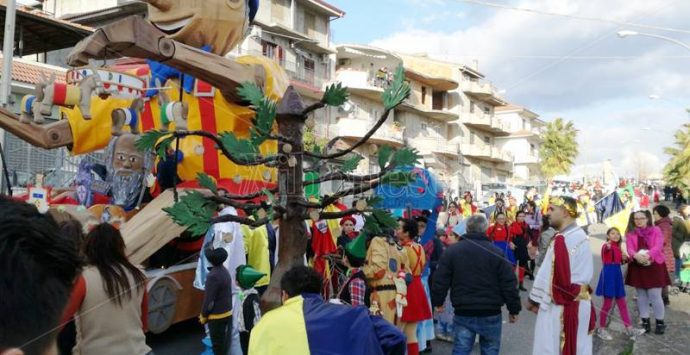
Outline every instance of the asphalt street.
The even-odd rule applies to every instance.
[[[203,329],[195,319],[172,326],[168,331],[158,335],[148,335],[147,342],[153,349],[156,355],[200,354],[203,349],[201,342],[203,335]],[[537,315],[524,310],[520,313],[518,322],[513,324],[507,323],[508,314],[504,310],[504,322],[502,332],[501,354],[514,354],[519,355],[532,353],[532,345],[534,337],[534,327]],[[591,283],[594,288],[601,268],[600,250],[605,240],[605,225],[597,225],[590,228],[590,242],[594,263],[594,276]],[[452,354],[452,344],[434,340],[432,344],[433,350],[432,354]],[[527,292],[520,292],[524,304],[527,299]],[[595,297],[595,307],[601,305],[601,300]],[[530,281],[526,280],[525,286],[528,290],[532,286]],[[478,343],[472,354],[480,354]]]

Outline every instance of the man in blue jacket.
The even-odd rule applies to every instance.
[[[517,321],[521,307],[516,278],[509,263],[499,248],[495,247],[486,235],[489,223],[484,215],[473,215],[467,219],[466,226],[467,232],[458,243],[451,245],[442,256],[434,276],[431,293],[432,303],[438,312],[442,312],[445,298],[449,289],[455,314],[454,321],[455,336],[454,355],[471,353],[477,335],[480,335],[480,345],[482,354],[498,354],[500,349],[502,318],[501,306],[506,305],[509,312],[509,320],[512,324]]]

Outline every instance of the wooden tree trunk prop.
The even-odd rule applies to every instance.
[[[278,253],[278,263],[271,276],[271,282],[267,291],[262,300],[262,308],[271,309],[279,306],[281,297],[280,282],[282,275],[294,265],[303,264],[303,255],[306,250],[307,242],[307,232],[305,228],[304,217],[307,209],[299,202],[304,202],[304,189],[302,183],[303,172],[302,168],[303,158],[300,154],[295,154],[293,159],[289,158],[279,161],[278,172],[278,181],[281,201],[287,206],[287,210],[283,215],[280,222],[279,233],[280,241]],[[302,114],[304,110],[304,106],[298,93],[291,86],[285,94],[278,108],[276,117],[279,134],[298,145],[294,146],[290,143],[279,142],[279,151],[286,153],[294,151],[302,151],[302,135],[304,123],[306,119]]]

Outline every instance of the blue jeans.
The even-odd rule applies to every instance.
[[[683,259],[679,258],[675,258],[675,277],[676,279],[680,279],[680,274],[682,269]]]
[[[482,355],[498,355],[500,350],[502,319],[502,314],[485,317],[474,317],[454,316],[455,343],[453,351],[453,355],[465,355],[471,353],[475,342],[476,336],[479,335],[480,347]]]

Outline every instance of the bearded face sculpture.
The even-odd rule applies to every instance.
[[[173,40],[198,48],[205,46],[210,46],[212,52],[221,56],[226,54],[231,50],[243,39],[249,25],[258,8],[258,0],[143,0],[149,4],[149,20],[152,24],[165,33]]]
[[[144,188],[144,179],[151,164],[151,159],[149,155],[141,152],[136,148],[135,144],[138,136],[130,133],[126,133],[120,136],[113,137],[108,148],[108,160],[107,164],[108,172],[108,181],[110,185],[110,192],[113,204],[121,206],[126,210],[130,210],[135,207]]]

